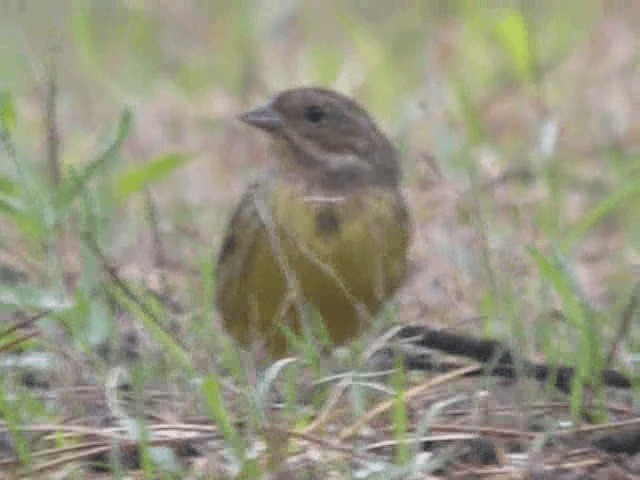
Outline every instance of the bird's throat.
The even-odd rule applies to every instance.
[[[341,195],[348,193],[360,187],[364,187],[371,183],[370,165],[365,160],[350,154],[341,155],[336,153],[318,151],[318,147],[307,142],[298,142],[294,143],[284,138],[274,140],[273,149],[273,156],[278,175],[290,182],[303,185],[308,192],[315,193],[333,193]]]

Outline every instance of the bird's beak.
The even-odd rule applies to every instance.
[[[273,100],[268,100],[268,101],[248,111],[239,117],[244,122],[261,129],[268,131],[274,131],[283,127],[284,123],[282,116],[275,108]]]

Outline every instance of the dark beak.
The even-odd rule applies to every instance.
[[[279,112],[274,107],[273,101],[269,100],[263,104],[244,113],[240,118],[242,121],[256,127],[270,132],[280,129],[284,124],[283,119]]]

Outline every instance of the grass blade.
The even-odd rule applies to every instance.
[[[627,200],[635,202],[637,204],[640,197],[640,179],[612,193],[589,211],[573,226],[562,243],[562,252],[569,252],[582,237],[598,224],[601,222],[615,210],[623,205]]]
[[[188,161],[192,158],[190,155],[175,153],[170,153],[154,159],[141,166],[132,167],[127,171],[116,178],[116,186],[117,194],[120,200],[125,200],[132,195],[142,190],[154,181],[164,178]]]
[[[96,175],[119,154],[125,141],[129,134],[132,122],[132,113],[130,109],[125,109],[121,116],[114,139],[105,150],[93,160],[80,172],[73,175],[61,184],[56,193],[56,201],[57,211],[60,216],[66,215],[71,204],[92,178]]]

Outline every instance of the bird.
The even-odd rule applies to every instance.
[[[216,267],[216,304],[222,315],[224,328],[241,347],[250,348],[262,345],[273,358],[280,358],[291,353],[290,334],[306,335],[313,331],[314,312],[318,313],[332,345],[341,345],[355,338],[371,321],[402,284],[407,272],[407,255],[411,234],[411,221],[408,207],[401,190],[401,171],[398,156],[393,145],[362,106],[348,96],[324,88],[302,87],[281,91],[240,116],[241,121],[266,133],[270,141],[270,168],[256,181],[249,185],[231,216],[219,250]]]

